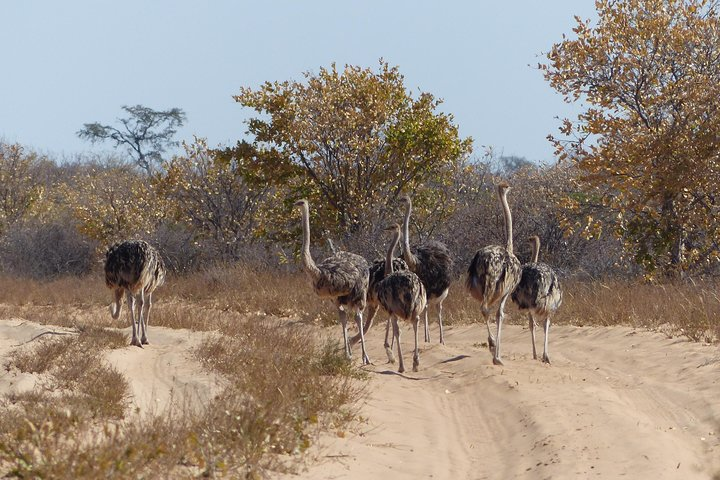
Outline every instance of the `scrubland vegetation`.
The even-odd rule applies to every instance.
[[[3,398],[0,416],[0,463],[5,473],[22,478],[172,477],[260,475],[267,469],[293,468],[286,454],[299,454],[313,443],[317,430],[344,431],[357,416],[356,410],[363,395],[364,374],[344,358],[334,327],[321,334],[315,325],[335,324],[335,311],[315,299],[299,272],[257,271],[236,267],[171,278],[158,295],[150,325],[209,332],[194,354],[204,367],[221,375],[228,387],[208,404],[197,409],[177,401],[173,408],[160,412],[138,414],[129,407],[127,380],[101,358],[104,350],[127,347],[128,337],[118,333],[109,315],[105,288],[98,273],[82,278],[68,277],[42,282],[3,278],[1,292],[2,315],[67,327],[67,335],[46,335],[16,349],[4,369],[42,374],[40,383],[31,391]],[[633,279],[587,280],[567,280],[565,304],[553,324],[588,326],[632,325],[705,342],[720,339],[720,301],[713,283],[660,285],[642,284]],[[456,325],[479,321],[479,312],[459,281],[452,286],[446,305],[446,324]],[[526,319],[510,309],[511,322],[524,324]]]
[[[0,472],[20,478],[68,478],[261,476],[266,469],[287,467],[282,455],[303,452],[312,442],[314,429],[347,429],[363,390],[363,376],[316,327],[335,323],[335,311],[315,297],[296,265],[301,223],[291,204],[300,197],[310,200],[314,256],[323,257],[325,240],[374,260],[386,249],[382,228],[401,217],[395,200],[404,193],[414,197],[412,238],[443,240],[455,257],[457,279],[444,306],[447,325],[478,321],[478,307],[464,291],[461,278],[474,252],[487,244],[503,244],[503,222],[493,188],[501,180],[509,182],[517,256],[527,262],[531,250],[522,241],[532,234],[542,238],[541,260],[553,266],[564,282],[565,302],[552,323],[585,326],[633,325],[701,342],[718,342],[720,335],[718,212],[718,80],[720,76],[717,2],[668,0],[658,9],[641,0],[596,3],[602,23],[596,27],[579,20],[574,37],[555,45],[539,68],[551,85],[571,102],[582,98],[589,107],[575,119],[565,119],[554,142],[560,163],[535,165],[522,158],[497,155],[490,149],[474,154],[472,139],[460,137],[452,115],[440,112],[441,101],[429,92],[411,96],[398,69],[382,61],[377,69],[333,65],[305,75],[304,81],[269,82],[256,89],[243,88],[234,100],[258,114],[247,122],[250,139],[231,146],[208,147],[200,138],[170,159],[162,158],[163,148],[113,157],[87,154],[71,158],[49,158],[21,145],[0,142],[0,318],[16,318],[69,328],[17,347],[4,369],[37,374],[41,380],[31,391],[3,398],[0,414]],[[109,300],[100,274],[104,251],[111,242],[139,236],[159,248],[171,274],[157,296],[150,324],[209,333],[194,354],[202,366],[224,378],[226,388],[201,409],[179,402],[166,411],[140,414],[129,409],[127,380],[103,360],[103,351],[126,346],[105,308]],[[172,129],[186,118],[179,108],[160,113],[140,106],[124,108],[143,135],[142,122],[172,118],[164,139],[171,146]],[[78,134],[94,141],[108,138],[109,125],[88,124]],[[511,322],[527,322],[510,308]]]

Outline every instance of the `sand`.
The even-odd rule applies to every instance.
[[[345,479],[388,478],[399,479],[624,478],[637,479],[720,478],[720,350],[717,346],[698,344],[660,334],[623,327],[593,328],[553,326],[550,344],[551,366],[533,360],[528,329],[507,324],[503,337],[504,367],[493,366],[487,348],[480,345],[487,339],[484,325],[446,327],[446,345],[437,344],[437,327],[432,330],[433,343],[421,342],[421,371],[397,374],[396,365],[388,364],[382,344],[383,329],[377,326],[366,337],[373,365],[364,367],[370,378],[366,395],[358,405],[362,419],[346,430],[320,434],[295,474],[272,474],[277,479]],[[140,411],[156,411],[181,398],[201,405],[220,388],[218,379],[204,371],[190,351],[205,334],[150,326],[149,336],[152,344],[143,349],[129,346],[109,352],[106,358],[131,380],[133,408]],[[0,320],[0,361],[14,348],[43,332],[67,330],[17,319]],[[0,373],[0,394],[31,388],[37,380],[33,376],[3,369]],[[412,338],[410,325],[403,325],[403,344],[408,370],[412,364]],[[322,333],[340,336],[338,326]]]
[[[297,475],[277,475],[276,478],[339,479],[384,478],[401,479],[536,479],[619,478],[643,479],[720,478],[720,351],[717,346],[703,345],[624,327],[600,328],[553,327],[550,339],[551,366],[533,360],[529,329],[508,324],[503,333],[504,367],[493,366],[488,348],[480,346],[488,337],[484,324],[446,328],[446,345],[421,343],[421,365],[418,373],[396,374],[396,366],[388,364],[382,345],[381,328],[368,334],[369,353],[375,364],[365,367],[371,378],[367,400],[360,409],[365,420],[350,431],[321,436],[306,465]],[[412,365],[412,328],[405,324],[403,342],[406,365]]]

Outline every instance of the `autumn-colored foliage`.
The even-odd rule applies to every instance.
[[[437,111],[440,101],[428,93],[421,93],[416,99],[408,92],[398,68],[381,61],[378,71],[348,65],[341,71],[334,64],[329,68],[321,68],[317,74],[306,73],[304,82],[293,81],[267,82],[256,89],[244,87],[234,99],[262,115],[248,120],[249,131],[258,148],[276,152],[286,168],[296,167],[297,176],[283,179],[285,207],[299,197],[307,197],[312,204],[324,206],[312,221],[321,228],[345,234],[361,231],[374,221],[385,216],[388,204],[403,192],[433,196],[436,202],[443,202],[441,185],[447,184],[470,149],[472,140],[460,138],[452,116]]]
[[[36,210],[45,190],[37,175],[32,174],[39,161],[38,156],[32,152],[28,152],[20,144],[11,144],[0,142],[0,233],[4,232],[7,226]]]
[[[586,106],[576,119],[566,119],[560,129],[562,136],[550,136],[560,160],[573,161],[579,170],[578,183],[580,193],[567,198],[570,208],[588,213],[583,221],[567,227],[585,229],[590,234],[598,235],[602,230],[610,230],[625,241],[626,249],[651,277],[656,273],[679,274],[691,268],[707,270],[717,264],[720,254],[720,224],[716,219],[720,210],[720,117],[720,21],[717,2],[706,0],[597,0],[598,20],[596,24],[578,18],[574,31],[576,38],[567,38],[555,45],[547,55],[548,63],[540,66],[550,84],[570,102],[582,101]],[[600,210],[607,212],[601,218],[593,213]]]

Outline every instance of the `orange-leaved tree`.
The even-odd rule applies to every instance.
[[[271,168],[276,169],[280,166],[276,160],[281,159],[285,172],[297,172],[295,177],[282,176],[282,192],[287,207],[296,196],[307,196],[316,207],[313,212],[313,221],[323,229],[346,235],[366,229],[383,217],[387,205],[401,193],[406,192],[429,197],[443,191],[438,186],[450,183],[453,173],[471,149],[471,139],[461,139],[451,115],[437,111],[440,101],[428,93],[420,93],[415,99],[406,89],[403,78],[398,69],[381,60],[378,70],[348,65],[339,71],[334,63],[330,68],[321,68],[317,74],[305,73],[305,81],[266,82],[257,89],[243,88],[234,100],[262,114],[247,121],[256,149],[275,152]],[[258,168],[268,167],[268,162],[258,162]],[[288,215],[289,208],[285,208],[284,215]]]
[[[578,18],[574,36],[554,45],[547,55],[548,63],[540,66],[548,82],[570,102],[582,101],[584,110],[574,119],[565,119],[560,129],[561,136],[550,136],[560,160],[573,161],[578,168],[580,192],[568,199],[570,207],[584,209],[593,205],[612,213],[601,221],[589,214],[581,227],[596,235],[608,228],[623,239],[627,250],[649,274],[678,274],[689,270],[715,267],[719,257],[720,222],[716,220],[720,210],[720,23],[717,0],[597,0],[597,23]]]

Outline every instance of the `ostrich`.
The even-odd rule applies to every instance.
[[[119,318],[121,311],[123,294],[126,295],[132,327],[132,338],[131,345],[141,347],[148,342],[146,331],[152,305],[152,294],[156,288],[163,285],[166,271],[163,260],[158,251],[146,242],[141,240],[132,240],[113,244],[106,252],[105,271],[105,280],[107,287],[113,290],[114,301],[109,308],[113,319]],[[137,300],[138,306],[137,321],[141,336],[139,340],[136,327],[135,304]],[[144,305],[147,306],[143,315]]]
[[[365,335],[371,326],[379,308],[381,306],[378,295],[378,285],[385,277],[385,259],[379,259],[374,261],[370,267],[370,280],[367,299],[368,311],[368,316],[364,330]],[[391,323],[390,317],[386,322],[385,338],[384,345],[390,363],[394,363],[395,361],[391,348],[392,346],[389,342],[389,335]],[[393,272],[409,270],[407,264],[401,258],[395,257],[392,261]],[[359,333],[352,338],[353,344],[359,340]]]
[[[426,289],[429,305],[437,304],[440,343],[445,344],[442,319],[442,304],[448,294],[449,288],[452,281],[453,260],[447,247],[441,242],[429,240],[419,245],[414,245],[411,250],[409,239],[409,226],[412,207],[412,202],[409,196],[403,196],[398,200],[405,205],[405,215],[403,225],[403,258],[411,271],[419,277]],[[428,310],[426,309],[424,317],[425,335],[425,341],[430,342],[428,323]]]
[[[347,357],[351,358],[351,350],[347,332],[347,311],[354,311],[360,337],[363,364],[369,364],[370,360],[366,352],[362,324],[362,312],[365,307],[369,281],[369,270],[367,262],[362,256],[343,251],[338,251],[317,265],[310,254],[310,239],[309,206],[307,200],[299,200],[294,205],[299,208],[301,213],[303,234],[302,247],[302,258],[303,268],[311,282],[316,294],[322,298],[332,298],[338,308],[339,318],[343,332],[343,342]]]
[[[550,317],[561,305],[563,296],[561,284],[554,270],[546,264],[538,262],[540,240],[538,236],[533,236],[528,239],[533,248],[531,262],[523,265],[520,282],[511,296],[513,302],[517,304],[520,310],[528,312],[529,324],[533,347],[533,359],[537,359],[535,344],[535,319],[544,320],[544,348],[542,361],[549,364],[550,360],[548,354],[548,339],[550,323]]]
[[[401,233],[400,225],[395,224],[385,230],[393,233],[393,238],[387,252],[385,263],[385,278],[377,284],[377,294],[380,303],[390,316],[392,322],[394,342],[396,341],[399,360],[399,373],[405,372],[400,339],[399,318],[413,322],[415,345],[413,360],[413,371],[417,371],[419,364],[418,329],[421,314],[427,305],[427,299],[425,289],[421,281],[417,275],[409,270],[401,271],[394,271],[393,253],[399,241]],[[387,344],[386,337],[386,350],[390,348]],[[391,357],[391,351],[387,355]]]
[[[481,310],[486,322],[488,333],[488,343],[493,353],[493,364],[498,365],[503,365],[500,355],[501,331],[504,314],[504,308],[506,301],[520,281],[521,266],[519,261],[513,253],[512,226],[511,212],[507,202],[507,193],[511,186],[504,182],[498,185],[498,196],[503,209],[506,239],[505,247],[495,245],[487,246],[477,251],[468,269],[468,274],[466,286],[473,298],[481,302]],[[489,310],[499,302],[496,316],[497,328],[496,338],[493,338],[490,328]]]

